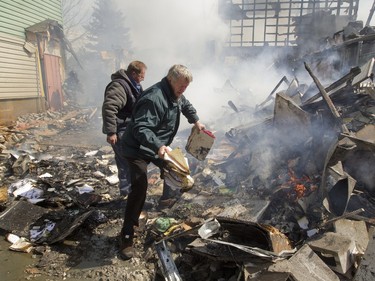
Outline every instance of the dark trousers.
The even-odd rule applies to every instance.
[[[148,182],[147,173],[147,167],[150,162],[141,159],[127,158],[129,168],[130,172],[131,184],[132,187],[127,199],[124,221],[122,232],[122,234],[133,236],[134,234],[134,226],[138,226],[138,220],[144,204],[146,198]]]
[[[134,234],[134,226],[139,226],[138,221],[146,199],[148,183],[147,168],[150,163],[150,161],[138,158],[126,158],[128,162],[128,166],[130,171],[131,185],[131,191],[128,196],[125,211],[124,222],[122,230],[122,234],[133,236]],[[173,190],[164,182],[162,199],[171,198],[174,194]],[[153,163],[156,165],[162,170],[162,165],[159,163]]]
[[[116,144],[112,145],[113,150],[115,155],[115,160],[118,171],[119,185],[120,195],[121,195],[125,196],[129,194],[131,186],[130,179],[130,173],[127,161],[125,157],[122,155],[124,154],[123,150],[122,139],[123,139],[124,129],[120,129],[117,133],[118,140]]]

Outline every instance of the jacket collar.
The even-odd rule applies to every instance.
[[[174,97],[172,88],[166,77],[165,77],[161,80],[161,84],[162,86],[163,92],[165,92],[169,102],[171,102],[173,104],[178,104],[178,100]]]

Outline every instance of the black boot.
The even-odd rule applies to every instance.
[[[134,256],[133,239],[133,235],[129,235],[125,234],[121,231],[121,233],[119,239],[120,244],[119,251],[119,257],[124,260],[128,260],[132,258]]]

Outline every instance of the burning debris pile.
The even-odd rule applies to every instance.
[[[373,225],[375,184],[372,168],[375,162],[374,146],[375,142],[374,111],[374,87],[372,80],[373,58],[360,68],[353,68],[350,72],[327,87],[323,86],[306,63],[305,66],[316,86],[311,92],[305,90],[296,79],[290,82],[284,76],[276,87],[280,87],[284,81],[287,86],[286,90],[274,89],[268,98],[261,104],[255,108],[254,116],[260,121],[234,128],[226,133],[226,138],[237,147],[226,159],[214,165],[216,173],[227,176],[223,181],[227,187],[231,187],[242,198],[247,197],[247,204],[251,205],[253,198],[261,198],[266,200],[261,214],[252,220],[262,225],[271,225],[286,235],[297,252],[286,262],[277,262],[271,266],[245,266],[244,274],[248,280],[274,280],[278,278],[285,280],[353,280],[368,280],[366,276],[375,270],[370,267],[360,267],[361,259],[368,259],[371,251],[364,256],[368,241],[368,228]],[[230,260],[236,261],[235,254]],[[317,272],[311,276],[311,271]]]
[[[282,78],[266,100],[253,109],[237,110],[227,119],[236,119],[237,115],[254,120],[222,132],[219,123],[214,124],[216,140],[207,157],[199,159],[187,154],[190,171],[195,183],[192,189],[179,195],[178,200],[171,208],[157,208],[156,202],[161,193],[162,182],[157,168],[150,169],[147,200],[136,239],[137,257],[123,265],[116,259],[117,239],[126,201],[117,194],[117,178],[111,146],[89,144],[88,129],[100,135],[100,128],[91,127],[96,114],[96,109],[78,109],[67,112],[27,116],[14,127],[1,127],[1,149],[0,228],[11,244],[10,249],[33,254],[39,258],[35,266],[28,270],[35,275],[51,274],[67,278],[98,278],[105,275],[108,280],[159,280],[367,280],[375,271],[373,264],[374,248],[375,182],[372,170],[375,154],[375,92],[372,80],[373,58],[364,65],[351,69],[349,73],[324,88],[307,63],[305,66],[316,87],[300,85],[297,79]],[[173,145],[177,147],[185,147],[187,139],[182,133]],[[82,263],[94,263],[96,268],[80,269]],[[77,136],[84,130],[84,141]],[[232,101],[229,106],[233,109],[238,108]],[[68,142],[68,135],[75,142]]]

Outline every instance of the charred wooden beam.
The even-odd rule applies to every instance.
[[[320,225],[320,228],[326,227],[326,226],[331,224],[338,220],[346,218],[352,218],[352,217],[357,215],[365,211],[365,209],[363,208],[361,208],[354,211],[347,213],[346,213],[342,215],[326,221]]]
[[[328,93],[343,84],[346,83],[351,80],[362,71],[361,70],[359,67],[355,67],[351,69],[349,73],[339,79],[328,86],[325,90]],[[306,105],[312,102],[317,99],[321,96],[320,92],[310,98],[304,102],[304,105]]]
[[[335,107],[333,103],[322,85],[316,76],[313,74],[311,69],[307,63],[305,62],[304,64],[306,69],[314,81],[320,92],[323,97],[336,120],[341,124],[341,126],[343,133],[349,134],[349,131],[345,124],[343,122],[339,113]]]

